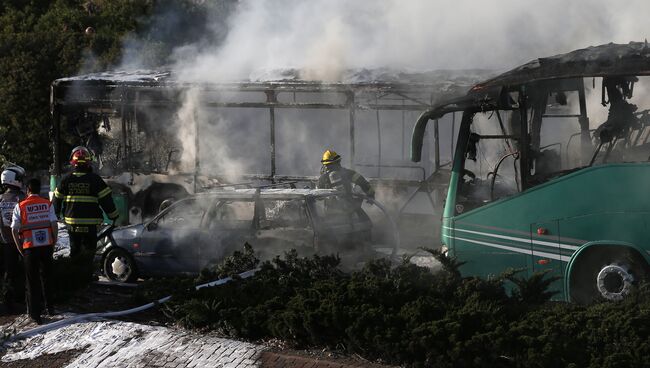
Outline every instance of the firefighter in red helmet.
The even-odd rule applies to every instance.
[[[86,147],[78,146],[71,151],[70,162],[73,167],[73,171],[62,178],[54,193],[54,198],[53,202],[55,211],[58,216],[62,215],[68,229],[70,242],[70,257],[78,257],[82,252],[87,251],[91,260],[97,245],[97,226],[103,222],[102,209],[110,220],[115,220],[119,215],[111,195],[111,189],[100,176],[93,172],[91,166],[92,154]]]

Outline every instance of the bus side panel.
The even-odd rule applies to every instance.
[[[490,279],[498,276],[504,271],[510,269],[520,270],[523,276],[529,275],[531,257],[532,253],[529,241],[528,224],[519,226],[524,230],[513,232],[506,228],[490,226],[483,216],[468,216],[456,222],[453,235],[456,255],[458,259],[466,263],[461,268],[461,272],[466,275],[476,275]]]
[[[562,228],[573,233],[585,234],[585,238],[589,238],[589,241],[597,241],[603,244],[608,244],[608,240],[614,245],[622,243],[631,245],[638,249],[647,262],[650,258],[649,250],[650,240],[650,211],[642,211],[638,212],[609,212],[597,213],[565,219],[561,223]]]
[[[628,242],[643,248],[645,256],[650,246],[647,223],[650,219],[650,199],[646,183],[650,183],[650,163],[602,165],[581,170],[547,182],[517,195],[496,201],[454,217],[454,229],[455,253],[460,261],[468,261],[461,269],[465,275],[477,275],[486,277],[498,274],[509,268],[527,268],[529,273],[535,270],[529,266],[543,259],[562,262],[560,268],[564,268],[572,255],[580,246],[590,241],[611,240]],[[547,224],[558,221],[559,236],[551,232],[546,234],[534,232],[531,227],[537,224]],[[533,257],[531,244],[544,253],[543,257]],[[559,240],[559,248],[555,245]]]
[[[566,259],[561,254],[563,246],[560,241],[561,230],[558,219],[553,221],[543,222],[531,224],[531,247],[532,251],[531,268],[534,273],[540,272],[544,272],[546,277],[554,277],[559,278],[551,284],[551,288],[558,291],[558,298],[564,295],[564,290],[563,274],[566,263]]]

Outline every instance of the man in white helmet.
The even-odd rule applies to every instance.
[[[13,210],[20,201],[24,200],[26,196],[23,190],[23,179],[25,175],[25,171],[22,167],[15,165],[10,165],[3,170],[0,176],[3,192],[0,196],[0,238],[4,269],[3,276],[2,298],[6,313],[11,313],[16,311],[14,303],[22,299],[22,294],[19,287],[18,281],[18,271],[22,264],[19,252],[14,244],[10,226],[11,224]]]

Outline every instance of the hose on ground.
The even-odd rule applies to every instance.
[[[14,341],[19,340],[57,329],[68,325],[101,319],[124,316],[140,312],[151,308],[157,306],[170,300],[172,296],[167,296],[153,302],[137,307],[121,311],[107,312],[91,313],[79,315],[44,325],[39,326],[34,328],[17,334],[8,339]],[[221,285],[233,281],[232,277],[225,278],[202,284],[195,287],[196,290],[207,287],[211,287]],[[239,274],[238,278],[244,279],[252,276],[260,269],[252,269]]]

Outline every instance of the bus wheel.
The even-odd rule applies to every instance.
[[[571,300],[578,303],[587,304],[599,300],[619,301],[624,299],[640,282],[648,279],[649,267],[643,258],[635,251],[628,248],[608,246],[604,246],[588,250],[577,259],[570,276],[570,286]]]

